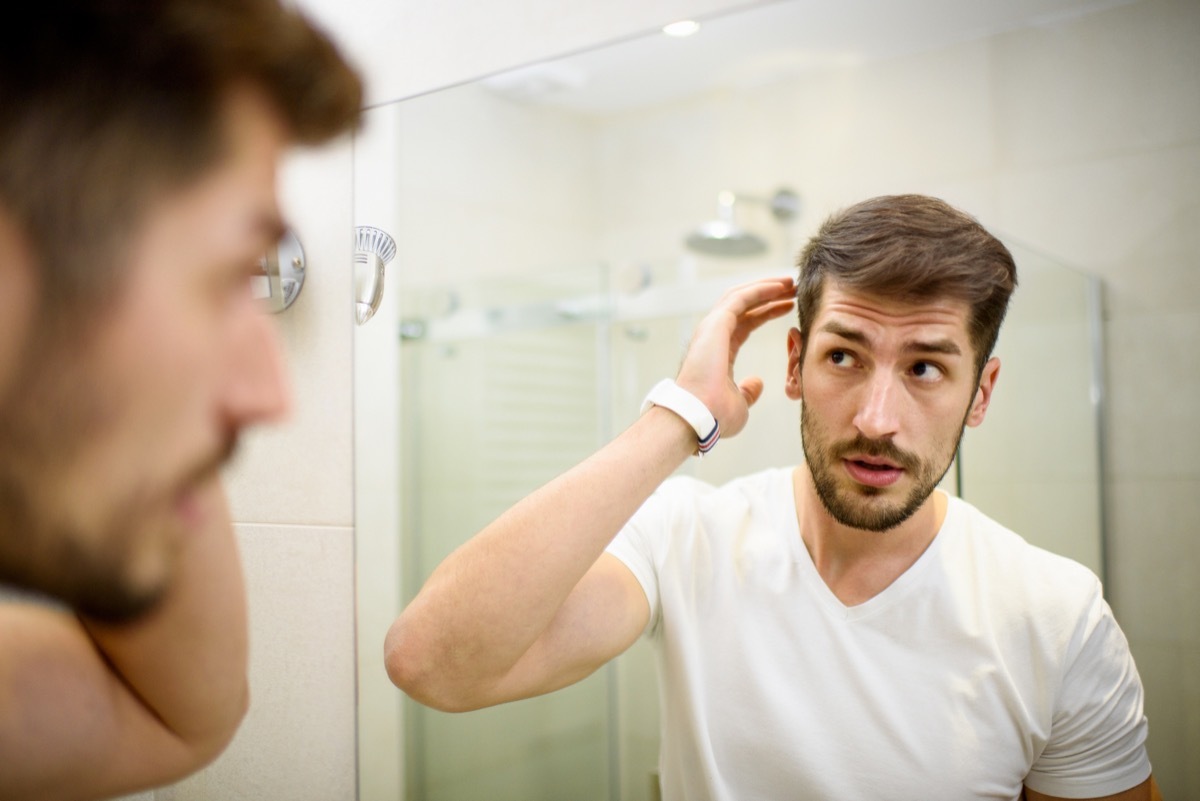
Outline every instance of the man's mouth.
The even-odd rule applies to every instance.
[[[855,481],[865,485],[880,488],[889,486],[895,483],[905,473],[903,468],[887,460],[878,457],[864,456],[849,456],[842,460],[846,470]]]

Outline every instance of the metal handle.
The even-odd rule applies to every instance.
[[[262,280],[256,286],[254,292],[256,298],[265,301],[268,310],[273,313],[278,313],[290,307],[299,295],[304,282],[306,265],[304,251],[297,237],[291,229],[287,229],[277,244],[260,258],[259,265],[262,271]]]

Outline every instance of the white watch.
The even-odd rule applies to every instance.
[[[671,411],[680,417],[695,430],[698,440],[698,450],[700,454],[706,453],[714,447],[720,436],[719,424],[705,404],[688,391],[682,388],[672,379],[664,379],[655,385],[646,396],[641,408],[641,414],[652,406],[660,406]]]

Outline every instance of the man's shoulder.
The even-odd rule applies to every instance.
[[[1091,569],[1077,561],[1030,543],[1019,534],[998,522],[965,500],[955,498],[951,502],[956,511],[959,524],[952,540],[960,556],[968,559],[972,570],[987,576],[992,587],[1006,598],[1047,609],[1079,609],[1101,595],[1100,581]]]

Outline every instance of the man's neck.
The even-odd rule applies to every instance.
[[[793,480],[797,519],[802,540],[819,574],[834,595],[846,606],[854,606],[870,600],[889,586],[918,560],[935,538],[944,520],[948,503],[946,495],[940,491],[933,492],[911,517],[897,527],[881,532],[852,528],[839,522],[830,515],[818,496],[808,467],[802,464],[793,471]]]

